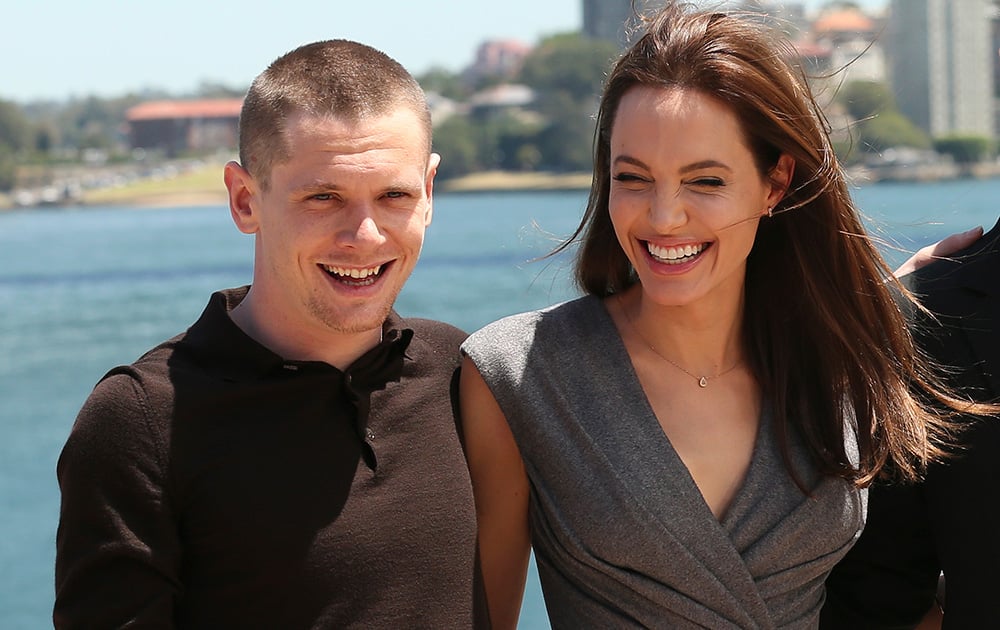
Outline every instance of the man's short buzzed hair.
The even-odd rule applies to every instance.
[[[409,72],[399,63],[382,52],[368,46],[348,40],[327,40],[304,45],[278,58],[254,80],[243,103],[239,127],[239,156],[241,164],[267,189],[272,168],[290,158],[285,135],[287,121],[297,113],[320,117],[328,116],[351,121],[387,114],[401,107],[409,107],[419,118],[427,131],[427,151],[430,152],[431,118],[424,92]]]

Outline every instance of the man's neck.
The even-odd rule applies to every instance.
[[[381,327],[359,332],[339,332],[325,328],[319,330],[275,317],[262,317],[256,311],[250,294],[228,314],[234,323],[247,335],[285,360],[298,361],[318,361],[327,363],[343,371],[358,359],[381,342],[383,333]]]

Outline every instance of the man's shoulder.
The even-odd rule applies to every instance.
[[[412,369],[417,370],[412,374],[449,374],[458,367],[460,360],[459,348],[468,335],[457,327],[441,321],[416,317],[401,318],[394,314],[395,321],[392,323],[405,335],[412,331],[412,337],[407,345],[406,354]]]
[[[970,281],[970,278],[983,274],[988,274],[993,277],[1000,262],[1000,223],[991,232],[965,248],[934,261],[916,270],[906,278],[909,287],[918,291],[933,292],[951,289]]]
[[[183,343],[186,332],[163,341],[145,351],[131,363],[118,365],[107,371],[97,383],[98,389],[105,381],[115,380],[120,382],[124,379],[130,380],[140,383],[150,383],[157,382],[163,379],[168,379],[171,366],[175,361],[174,357]]]
[[[127,374],[139,379],[148,378],[168,378],[170,374],[184,368],[186,364],[205,363],[205,357],[212,355],[221,349],[231,347],[233,342],[225,326],[220,320],[228,322],[228,312],[234,304],[239,302],[247,292],[247,286],[234,289],[224,289],[213,293],[201,315],[184,330],[148,349],[131,363],[113,368],[105,377],[117,374]]]
[[[933,312],[946,315],[961,315],[980,298],[974,296],[985,296],[996,291],[988,287],[995,287],[995,279],[1000,270],[1000,254],[994,251],[984,251],[980,249],[972,249],[954,254],[948,258],[936,261],[910,274],[905,283],[908,289],[927,307]]]
[[[448,350],[456,350],[467,337],[467,333],[461,329],[451,324],[437,320],[415,317],[408,317],[401,320],[402,327],[413,330],[414,341],[418,343],[428,345],[435,349]]]
[[[425,318],[413,317],[407,317],[403,318],[404,326],[413,329],[416,336],[427,338],[438,338],[448,340],[463,339],[468,335],[465,331],[451,324],[442,321]]]

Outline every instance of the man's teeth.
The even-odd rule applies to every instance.
[[[647,242],[647,248],[651,256],[658,260],[668,262],[680,262],[701,253],[705,248],[706,244],[687,245],[676,247],[663,247]]]
[[[364,269],[338,267],[334,266],[324,265],[325,270],[331,274],[346,278],[359,279],[364,279],[369,277],[378,275],[382,269],[382,265]]]

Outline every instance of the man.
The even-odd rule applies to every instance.
[[[346,40],[308,44],[279,58],[251,84],[240,118],[240,160],[224,167],[231,213],[238,229],[255,237],[252,286],[216,292],[199,320],[184,333],[150,350],[132,365],[115,368],[101,380],[79,414],[57,466],[63,502],[57,539],[55,623],[56,627],[329,628],[474,627],[485,614],[475,564],[475,515],[471,486],[456,428],[452,392],[463,332],[435,321],[401,319],[391,307],[417,260],[432,213],[432,187],[440,156],[431,153],[430,115],[420,86],[398,63],[372,48]]]
[[[912,628],[935,604],[935,596],[943,594],[944,628],[993,628],[1000,624],[1000,503],[995,485],[1000,481],[1000,418],[971,419],[959,438],[962,446],[950,460],[931,467],[923,484],[915,486],[874,486],[870,493],[868,522],[858,542],[828,579],[828,601],[824,611],[824,628]],[[922,348],[940,364],[949,367],[950,384],[979,401],[1000,401],[1000,223],[975,243],[906,277],[906,281],[936,318],[920,317],[913,331]],[[947,588],[938,594],[938,577],[943,572]]]

